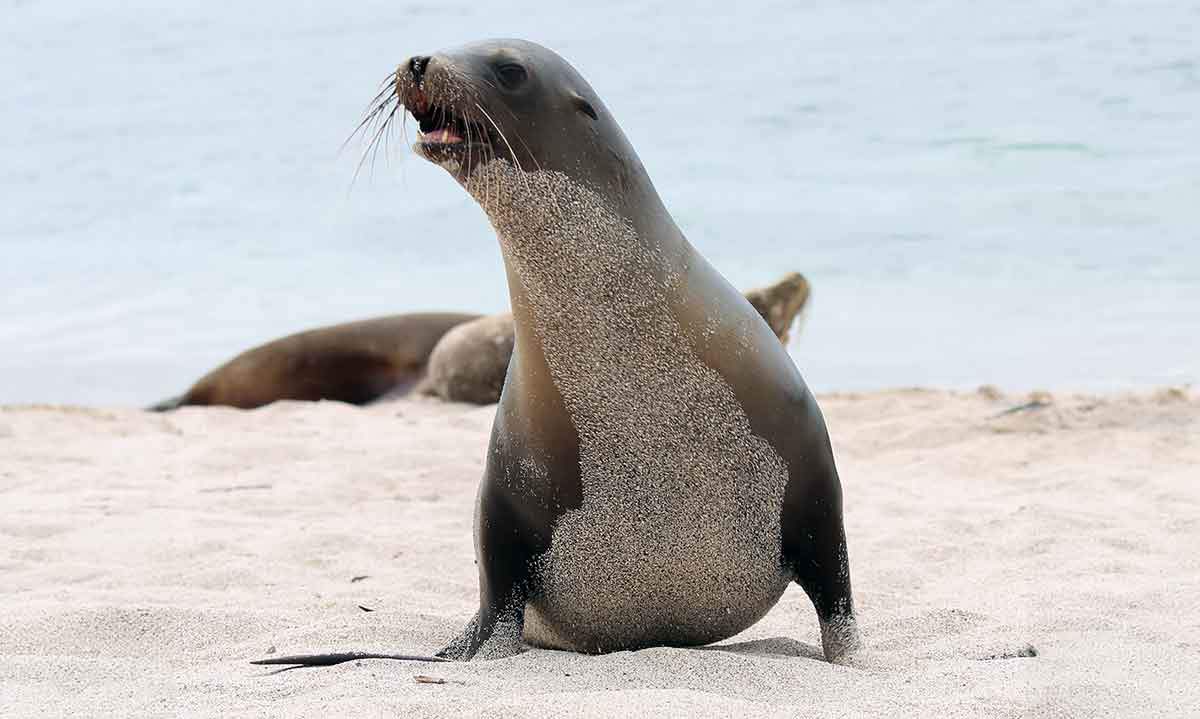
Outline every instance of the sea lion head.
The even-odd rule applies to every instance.
[[[477,169],[497,161],[508,162],[522,173],[559,172],[602,192],[622,191],[633,176],[645,173],[625,137],[594,90],[568,62],[549,49],[525,40],[500,39],[483,41],[427,55],[415,55],[401,62],[394,73],[394,102],[410,112],[420,131],[414,149],[419,155],[443,167],[476,195],[469,182]]]

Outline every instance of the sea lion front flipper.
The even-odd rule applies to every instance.
[[[819,411],[809,395],[794,407],[798,416],[808,417],[802,426],[809,431],[798,433],[796,442],[789,447],[790,476],[785,496],[781,520],[783,559],[791,566],[797,582],[811,599],[818,616],[826,661],[842,664],[852,663],[862,647],[853,601],[842,507],[842,490],[832,452]],[[819,426],[820,432],[811,430]]]
[[[434,655],[438,657],[456,661],[463,661],[469,658],[468,653],[478,632],[479,613],[477,612],[458,636]]]
[[[460,661],[468,661],[474,658],[485,659],[497,659],[517,655],[525,649],[522,639],[524,624],[525,601],[522,593],[505,602],[487,605],[478,612],[459,635],[434,656],[442,659]]]
[[[479,570],[480,608],[461,634],[436,655],[459,660],[504,658],[520,653],[525,647],[523,643],[525,608],[529,593],[533,555],[514,529],[520,520],[513,512],[511,499],[502,483],[492,481],[493,475],[489,468],[480,492],[477,519],[476,548]]]
[[[796,580],[813,602],[819,620],[824,654],[827,661],[841,664],[850,663],[862,648],[852,596],[845,536],[840,507],[834,508],[828,499],[812,501],[811,510],[799,518],[789,518],[785,509],[784,537],[784,558],[791,563],[796,574]]]
[[[845,545],[844,532],[839,525],[838,532],[840,543],[834,539],[829,546],[836,549],[837,554],[830,557],[833,569],[817,568],[818,577],[808,577],[800,582],[812,598],[817,609],[823,652],[827,661],[838,664],[855,664],[862,652],[863,646],[850,589],[849,571]],[[817,601],[816,596],[822,596],[821,602]]]

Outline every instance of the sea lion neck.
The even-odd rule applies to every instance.
[[[668,302],[687,272],[693,251],[651,188],[625,201],[634,204],[629,207],[561,172],[523,172],[505,162],[494,162],[474,172],[467,188],[484,209],[497,234],[504,259],[516,329],[517,355],[527,359],[539,354],[545,338],[536,336],[534,327],[544,331],[561,321],[590,322],[630,336],[637,335],[636,319],[646,312],[670,312]],[[613,317],[625,318],[630,325],[614,324]]]

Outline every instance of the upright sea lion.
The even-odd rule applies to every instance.
[[[429,360],[425,376],[417,385],[416,392],[450,401],[480,404],[498,403],[516,337],[512,315],[507,313],[479,318],[453,328],[435,346]],[[806,278],[793,271],[774,284],[746,292],[745,297],[785,345],[790,328],[796,316],[804,307],[810,295],[810,288]]]
[[[423,375],[427,359],[438,340],[454,326],[476,319],[479,315],[447,313],[423,313],[391,316],[353,322],[297,333],[245,351],[201,378],[185,394],[151,406],[151,410],[164,411],[187,405],[222,405],[250,409],[283,399],[304,400],[332,399],[361,405],[390,392],[398,392],[418,381]]]
[[[773,606],[791,581],[799,582],[815,605],[826,659],[846,662],[860,649],[843,528],[841,488],[822,415],[783,347],[752,307],[689,244],[666,210],[632,147],[596,93],[570,65],[550,50],[523,40],[493,40],[405,61],[395,73],[395,97],[421,126],[416,152],[446,169],[482,207],[500,238],[517,337],[495,420],[474,520],[481,600],[477,615],[438,656],[460,660],[510,656],[527,644],[585,652],[705,644],[731,636],[754,623]],[[267,659],[274,664],[331,664],[328,656]]]

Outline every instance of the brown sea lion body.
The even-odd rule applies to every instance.
[[[402,392],[411,387],[423,376],[428,358],[437,342],[453,327],[477,319],[480,315],[451,313],[413,313],[357,321],[305,331],[284,337],[245,351],[201,378],[183,395],[155,405],[149,409],[161,411],[189,405],[220,405],[249,409],[286,399],[314,401],[324,399],[363,404],[388,394]]]

